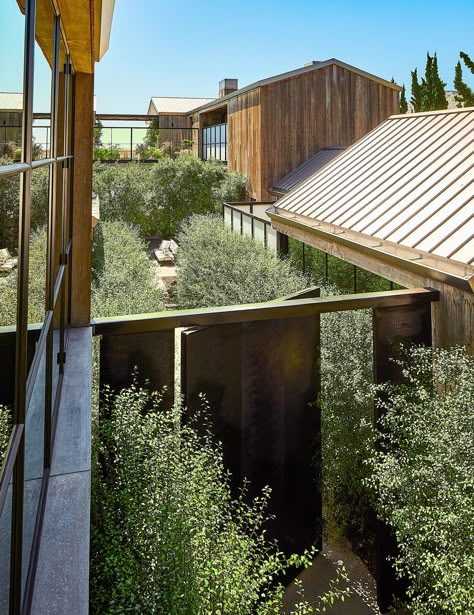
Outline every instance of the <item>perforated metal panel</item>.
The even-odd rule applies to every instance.
[[[374,309],[374,382],[379,383],[387,382],[398,383],[404,381],[400,366],[393,360],[401,357],[401,345],[408,347],[413,344],[431,345],[431,304],[426,304],[390,308]],[[393,596],[404,599],[407,586],[407,582],[396,578],[395,572],[389,560],[396,556],[398,550],[396,540],[390,528],[382,522],[378,522],[377,526],[376,547],[376,575],[378,604],[381,611],[386,612],[393,603]],[[378,420],[380,416],[376,415],[374,420]]]
[[[160,391],[166,386],[166,391],[163,401],[163,406],[167,408],[172,405],[174,398],[174,330],[135,334],[113,335],[102,336],[100,350],[100,388],[107,384],[114,390],[119,390],[130,386],[133,381],[135,372],[137,383],[141,386]]]
[[[270,511],[276,518],[268,524],[269,535],[276,538],[286,553],[300,552],[315,543],[319,545],[321,536],[321,503],[315,477],[319,471],[320,445],[320,414],[318,409],[310,405],[317,399],[318,385],[317,362],[315,358],[319,351],[319,320],[312,317],[263,321],[196,329],[183,333],[182,377],[186,405],[192,413],[199,404],[199,394],[204,393],[210,404],[216,437],[223,442],[224,462],[232,474],[232,484],[236,492],[244,476],[251,481],[250,496],[257,495],[266,484],[272,487]]]

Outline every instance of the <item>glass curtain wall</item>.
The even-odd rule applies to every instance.
[[[203,139],[202,156],[204,160],[210,160],[212,159],[227,162],[227,123],[217,125],[208,127],[203,129],[202,134]]]
[[[16,0],[4,0],[0,14],[0,45],[3,61],[0,67],[0,127],[13,123],[17,128],[5,129],[0,137],[0,355],[0,529],[0,613],[29,613],[39,542],[39,538],[54,441],[54,429],[64,370],[69,322],[71,227],[71,190],[73,169],[72,138],[74,73],[67,44],[62,32],[61,17],[50,0],[26,0],[22,13]],[[43,135],[34,129],[33,112],[49,115],[48,130]]]

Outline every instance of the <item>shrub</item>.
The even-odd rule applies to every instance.
[[[407,577],[410,584],[411,612],[419,615],[474,613],[474,450],[474,358],[461,348],[431,350],[425,347],[408,350],[402,364],[406,384],[379,387],[379,408],[385,414],[378,433],[379,449],[371,459],[370,465],[373,475],[367,481],[376,497],[375,502],[380,516],[394,528],[400,551],[396,564],[399,573]]]
[[[93,190],[99,195],[100,203],[100,214],[102,222],[121,221],[138,226],[144,235],[151,234],[153,230],[149,225],[150,211],[151,205],[149,195],[149,178],[150,166],[132,162],[124,164],[103,165],[99,163],[94,164],[93,181]]]
[[[114,144],[109,147],[94,147],[94,159],[101,161],[112,160],[116,160],[120,159],[121,150],[119,146]]]
[[[20,199],[20,181],[18,176],[0,177],[0,248],[8,248],[12,254],[16,254],[18,246],[18,226]],[[31,177],[31,231],[34,232],[47,225],[49,174],[49,168],[40,168],[33,171]],[[0,165],[11,164],[13,160],[7,157],[0,157]]]
[[[345,311],[321,314],[321,425],[323,496],[325,522],[330,531],[341,532],[351,539],[354,547],[366,557],[374,533],[368,528],[370,504],[367,490],[363,483],[369,472],[368,467],[364,464],[373,441],[373,395],[371,390],[372,378],[372,315],[370,310]],[[338,294],[326,288],[323,294]]]
[[[0,405],[0,469],[1,469],[8,446],[11,430],[11,417],[10,410],[6,406]]]
[[[202,213],[217,212],[222,200],[238,200],[242,198],[247,181],[244,177],[234,173],[229,174],[223,166],[216,163],[200,161],[191,156],[185,156],[174,159],[165,156],[152,166],[135,163],[123,165],[112,165],[105,167],[99,164],[94,165],[93,188],[100,196],[101,219],[105,221],[122,220],[139,226],[143,235],[159,234],[163,238],[173,238],[181,221],[193,213]]]
[[[46,252],[47,234],[45,229],[40,229],[32,234],[30,242],[29,267],[28,310],[28,323],[43,323],[45,312],[46,293]],[[16,322],[17,288],[17,271],[15,268],[9,275],[4,278],[0,278],[0,326],[14,326]]]
[[[226,179],[227,171],[221,166],[215,163],[204,162],[192,157],[182,157],[174,159],[165,158],[153,167],[150,173],[152,213],[157,231],[164,238],[174,237],[181,222],[191,214],[197,214],[214,213],[218,211],[217,192]]]
[[[272,582],[275,575],[284,571],[288,563],[275,546],[266,542],[263,528],[266,518],[265,509],[269,494],[268,489],[248,505],[243,494],[238,500],[232,500],[220,448],[213,444],[210,433],[201,428],[206,415],[197,418],[202,423],[198,433],[191,422],[183,423],[182,409],[178,406],[170,411],[161,409],[159,397],[133,387],[114,397],[106,396],[97,444],[102,464],[95,468],[92,508],[92,548],[91,611],[113,613],[129,611],[178,615],[222,614],[231,615],[280,613],[283,587]],[[295,613],[314,613],[322,605],[347,592],[337,588],[312,609],[304,600]],[[299,565],[305,559],[293,557],[290,561]]]
[[[216,216],[193,216],[183,224],[177,240],[179,247],[177,257],[177,298],[179,306],[186,308],[227,305],[266,301],[280,297],[305,288],[307,280],[292,267],[289,262],[283,261],[274,253],[250,237],[236,234],[223,224],[222,219]]]
[[[161,311],[163,307],[161,291],[158,287],[157,272],[155,267],[148,257],[145,244],[139,235],[138,230],[123,222],[100,222],[94,229],[92,260],[92,287],[91,310],[93,317],[101,317]]]

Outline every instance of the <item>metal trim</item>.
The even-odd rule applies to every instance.
[[[322,228],[319,223],[317,227],[309,225],[299,221],[294,218],[290,219],[274,211],[267,210],[267,215],[274,221],[286,227],[299,229],[316,236],[324,240],[350,248],[358,252],[372,257],[387,264],[399,267],[413,273],[430,278],[470,293],[474,293],[474,275],[470,277],[463,277],[437,269],[423,263],[423,258],[421,257],[415,261],[382,251],[379,246],[377,248],[362,244],[348,238],[346,233],[341,233],[330,232]],[[433,255],[426,255],[426,260],[430,257],[437,258]]]
[[[329,312],[371,308],[394,307],[439,301],[439,290],[428,288],[417,288],[371,293],[365,293],[312,299],[283,300],[264,303],[248,304],[181,311],[169,311],[146,314],[104,318],[91,320],[94,335],[116,335],[157,331],[182,327],[205,326],[263,320],[310,316]]]

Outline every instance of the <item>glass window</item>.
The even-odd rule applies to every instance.
[[[25,25],[25,20],[18,7],[16,0],[4,0],[1,7],[0,30],[0,81],[0,165],[10,164],[21,160],[22,150],[23,96],[24,29]],[[0,249],[4,248],[0,244]]]
[[[20,202],[20,189],[22,176],[0,176],[0,304],[0,326],[16,326],[17,291],[18,239],[18,233]]]
[[[34,69],[33,108],[34,119],[33,126],[33,150],[32,154],[33,160],[52,157],[51,144],[51,123],[50,119],[51,109],[51,94],[53,51],[54,15],[52,5],[47,1],[45,2],[37,3],[36,10]],[[35,117],[39,114],[46,116],[41,118]]]

